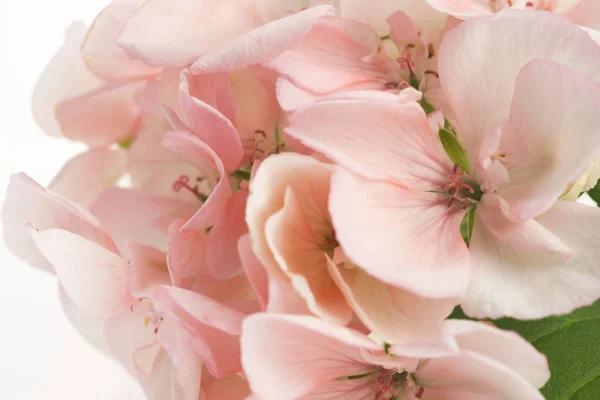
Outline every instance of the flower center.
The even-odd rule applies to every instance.
[[[464,208],[468,207],[471,200],[478,200],[477,196],[481,198],[481,194],[477,195],[476,190],[471,186],[461,181],[463,175],[463,171],[458,164],[454,164],[452,172],[454,174],[448,176],[450,182],[444,186],[444,189],[450,197],[448,207],[450,207],[455,200],[465,204]]]
[[[161,323],[165,318],[155,309],[153,302],[149,301],[147,305],[148,309],[148,313],[146,315],[143,320],[146,327],[150,325],[154,325],[154,331],[153,329],[154,334],[157,334]],[[139,299],[137,304],[132,304],[130,307],[130,311],[134,313],[136,305],[144,301],[144,299]]]

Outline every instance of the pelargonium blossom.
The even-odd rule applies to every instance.
[[[263,400],[286,398],[323,400],[344,398],[367,400],[419,399],[436,400],[479,398],[499,400],[530,399],[544,399],[538,390],[548,379],[549,373],[546,358],[517,335],[479,323],[468,321],[446,321],[445,334],[454,342],[455,350],[442,352],[423,343],[392,346],[385,350],[378,344],[358,332],[311,317],[267,314],[255,314],[244,321],[242,337],[242,361],[253,393]]]
[[[440,52],[440,79],[450,105],[451,125],[464,150],[464,160],[450,159],[438,138],[438,130],[446,124],[439,114],[428,121],[419,106],[351,101],[321,101],[294,113],[288,132],[316,150],[322,151],[344,167],[334,173],[330,206],[337,235],[349,258],[383,281],[432,297],[464,294],[463,308],[473,316],[537,318],[556,313],[564,313],[597,300],[600,281],[596,262],[596,234],[590,221],[600,217],[598,210],[584,205],[557,200],[597,157],[600,149],[597,112],[600,86],[593,80],[600,64],[600,50],[587,34],[557,15],[512,10],[465,22],[447,35]],[[470,247],[461,239],[460,224],[470,207],[475,207]],[[498,30],[509,30],[515,34],[497,36]],[[432,130],[429,122],[439,117]]]

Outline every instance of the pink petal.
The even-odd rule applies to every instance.
[[[100,226],[97,220],[84,209],[62,197],[43,188],[25,174],[12,175],[7,194],[2,211],[2,220],[5,241],[8,249],[18,257],[35,267],[49,272],[52,271],[52,266],[38,250],[31,238],[31,228],[27,227],[28,222],[39,230],[58,228],[67,230],[94,242],[112,252],[118,253],[117,248],[111,238]]]
[[[265,64],[284,76],[299,87],[319,93],[328,93],[354,84],[378,80],[384,81],[390,65],[378,62],[368,63],[363,60],[381,50],[381,42],[375,31],[370,26],[350,20],[344,20],[332,17],[325,18],[296,46]]]
[[[60,102],[80,95],[98,88],[103,85],[102,81],[92,74],[82,60],[80,50],[86,34],[86,27],[80,23],[75,23],[67,30],[65,43],[45,68],[36,85],[32,98],[33,115],[38,125],[48,134],[54,136],[62,136],[62,130],[56,118],[55,107]]]
[[[447,198],[437,193],[413,191],[388,183],[364,180],[340,168],[333,174],[330,208],[338,240],[351,260],[371,275],[387,283],[413,292],[418,295],[438,299],[460,295],[468,285],[472,271],[469,253],[460,232],[460,224],[465,212],[456,205],[449,208]]]
[[[489,6],[483,5],[481,1],[473,0],[426,0],[429,5],[440,11],[461,19],[466,19],[483,14],[487,14],[492,12]]]
[[[516,222],[508,218],[502,209],[502,205],[505,202],[494,193],[484,194],[477,207],[476,214],[485,226],[486,230],[490,233],[498,240],[509,246],[533,252],[551,252],[561,256],[566,261],[570,259],[572,255],[572,251],[564,242],[534,219]]]
[[[166,261],[167,255],[160,251],[148,246],[133,242],[130,246],[132,257],[130,264],[132,273],[131,280],[131,292],[133,296],[138,298],[151,297],[154,287],[161,285],[170,285],[171,281]]]
[[[206,234],[202,231],[182,230],[187,221],[180,219],[172,222],[169,227],[168,236],[168,252],[167,259],[169,271],[174,286],[183,287],[187,278],[194,277],[208,272],[205,263],[205,256]]]
[[[195,81],[191,81],[190,75],[184,73],[179,92],[179,96],[181,105],[182,116],[186,124],[194,134],[214,150],[214,151],[222,160],[226,170],[232,171],[238,168],[244,154],[239,134],[232,122],[221,113],[219,109],[213,108],[220,103],[214,105],[204,102],[202,98],[196,98],[192,90],[191,83],[199,84],[201,82]],[[228,97],[227,93],[223,94],[215,93],[222,97]],[[234,99],[224,99],[225,103],[230,103]],[[227,104],[225,110],[231,112],[229,109],[231,105]]]
[[[470,351],[502,363],[520,375],[536,388],[542,387],[548,380],[550,376],[546,357],[538,351],[515,332],[505,331],[486,324],[462,320],[447,320],[444,325],[445,332],[454,338],[461,349]]]
[[[159,229],[155,226],[155,222],[160,219],[174,220],[178,218],[189,217],[190,211],[186,204],[174,199],[156,196],[132,189],[116,188],[106,191],[92,206],[91,211],[101,222],[111,234],[117,243],[121,254],[126,255],[130,254],[128,247],[129,240],[150,246],[162,251],[167,251],[167,232]],[[114,205],[119,204],[117,209]]]
[[[163,141],[163,145],[167,148],[185,155],[200,163],[205,162],[213,163],[220,175],[220,180],[213,190],[208,199],[204,202],[202,206],[188,222],[183,229],[191,229],[195,230],[208,228],[214,224],[219,213],[232,193],[229,183],[228,175],[220,158],[208,145],[188,132],[178,131],[173,131],[166,134]]]
[[[272,314],[257,314],[247,318],[244,322],[242,339],[242,362],[253,393],[264,400],[287,398],[300,398],[340,377],[369,372],[374,368],[363,361],[359,350],[376,350],[380,347],[357,332],[331,324],[317,318],[304,316],[291,316]]]
[[[106,190],[114,186],[121,176],[124,174],[126,166],[126,152],[119,150],[110,150],[99,149],[95,150],[90,150],[75,157],[69,160],[49,185],[49,189],[84,207],[88,207],[97,200],[100,195]]]
[[[206,400],[240,400],[245,399],[250,395],[250,391],[247,380],[237,375],[223,379],[217,380],[205,389]]]
[[[269,61],[287,50],[292,48],[308,34],[316,23],[323,17],[333,13],[333,7],[322,4],[322,6],[311,7],[288,16],[268,23],[233,39],[223,46],[217,48],[205,54],[192,64],[191,69],[193,73],[229,71]]]
[[[596,30],[600,30],[600,5],[597,1],[591,0],[579,0],[573,7],[561,13],[576,24]]]
[[[340,0],[340,11],[343,18],[359,21],[375,28],[379,36],[383,36],[389,33],[389,27],[385,20],[394,13],[399,10],[404,11],[412,6],[410,3],[414,3],[414,1],[380,0],[376,3],[366,2],[359,0]]]
[[[331,275],[345,296],[349,304],[366,326],[385,342],[397,344],[440,341],[442,322],[451,313],[458,301],[457,299],[446,299],[438,300],[419,297],[407,291],[386,284],[368,275],[358,267],[344,265],[336,266],[330,261],[329,268]]]
[[[600,107],[600,85],[588,76],[582,74],[571,68],[549,61],[533,61],[523,68],[517,78],[509,120],[502,133],[509,147],[511,139],[524,144],[528,151],[528,157],[522,160],[509,170],[510,182],[498,191],[498,195],[506,200],[510,207],[510,215],[520,221],[537,216],[549,209],[571,183],[584,173],[600,154],[600,137],[597,133],[600,122],[600,115],[596,112]],[[504,152],[510,157],[510,148]],[[578,107],[570,107],[576,101]]]
[[[245,234],[238,240],[238,250],[244,272],[246,276],[253,288],[263,309],[265,309],[269,301],[269,278],[265,268],[253,252],[251,240],[249,234]]]
[[[148,299],[140,302],[137,302],[120,314],[108,319],[106,323],[106,336],[112,352],[127,369],[144,383],[149,378],[148,376],[152,371],[156,361],[160,358],[160,346],[155,345],[155,340],[154,325],[144,323],[149,311],[149,304]],[[139,349],[139,355],[144,354],[145,357],[135,357]]]
[[[236,121],[236,113],[235,94],[232,85],[231,73],[224,72],[209,74],[207,73],[195,75],[186,69],[182,71],[181,75],[180,92],[180,97],[185,93],[209,105],[220,112],[224,116],[235,125]]]
[[[301,140],[305,144],[317,151],[322,152],[343,166],[362,176],[373,179],[394,181],[413,189],[438,190],[446,184],[447,176],[452,169],[451,161],[445,153],[436,134],[431,131],[425,113],[418,104],[402,104],[351,100],[339,101],[319,102],[297,111],[290,117],[290,126],[285,130],[288,134]]]
[[[596,261],[599,255],[595,236],[596,222],[600,217],[600,210],[574,202],[558,201],[551,209],[537,218],[537,222],[567,245],[572,251],[572,258],[567,262],[561,253],[533,251],[517,248],[501,242],[489,233],[476,212],[476,217],[470,250],[473,258],[473,264],[478,266],[474,273],[472,283],[465,295],[463,307],[467,314],[477,318],[489,317],[496,318],[507,316],[523,319],[536,319],[558,314],[566,314],[577,308],[591,304],[599,298],[600,288],[600,271]]]
[[[88,32],[81,49],[81,55],[89,69],[97,76],[106,80],[116,80],[156,75],[160,70],[153,68],[138,60],[131,59],[117,43],[118,39],[127,20],[144,2],[143,0],[115,0],[102,11],[95,20]]]
[[[308,197],[312,195],[312,188],[315,181],[319,183],[319,192],[321,192],[324,184],[328,185],[329,176],[331,172],[329,167],[310,157],[289,153],[284,153],[266,159],[260,166],[250,185],[250,196],[248,200],[246,211],[246,220],[252,240],[253,251],[269,271],[287,281],[286,276],[282,273],[271,251],[265,235],[265,227],[268,219],[283,207],[285,193],[288,187],[293,187],[297,194]]]
[[[210,372],[217,377],[223,377],[241,371],[239,356],[239,340],[238,336],[241,332],[241,324],[245,315],[208,298],[189,291],[177,288],[163,286],[157,289],[156,294],[157,301],[175,315],[193,336],[192,346],[197,353],[203,357]]]
[[[207,235],[206,240],[206,266],[215,278],[224,279],[228,279],[237,276],[243,272],[240,258],[237,248],[238,241],[248,230],[245,220],[245,212],[248,195],[248,189],[240,189],[231,196],[227,201],[216,218],[215,224]]]
[[[298,198],[292,189],[288,188],[285,195],[284,207],[267,221],[265,232],[269,245],[278,264],[290,279],[293,286],[300,296],[304,298],[313,313],[324,318],[343,325],[347,324],[352,317],[352,311],[346,302],[342,293],[329,273],[327,265],[327,256],[323,247],[328,245],[325,239],[310,223],[330,225],[327,209],[327,190],[318,198],[313,200],[311,204],[301,205]],[[302,208],[309,209],[322,209],[312,214],[304,213]],[[332,232],[331,226],[328,231]]]
[[[124,83],[105,86],[72,99],[68,99],[57,104],[56,109],[56,115],[65,136],[74,140],[82,141],[91,147],[105,147],[134,135],[142,112],[136,102],[136,95],[143,87],[144,83],[140,82]]]
[[[31,235],[41,253],[45,256],[52,265],[62,285],[73,301],[85,312],[95,316],[106,317],[114,316],[123,311],[134,301],[129,292],[130,276],[130,269],[127,261],[97,244],[73,233],[60,229],[50,229],[35,232]]]
[[[477,158],[483,137],[494,129],[509,116],[515,83],[521,69],[529,62],[535,59],[552,61],[564,64],[591,76],[596,76],[600,62],[600,48],[585,32],[565,19],[550,13],[521,10],[506,10],[493,16],[474,19],[461,24],[446,35],[439,53],[439,69],[441,84],[457,119],[456,126],[472,164]],[[477,165],[471,165],[473,172],[477,176]],[[511,35],[498,35],[498,32],[511,32]],[[549,85],[543,90],[551,90]]]
[[[253,12],[253,2],[241,2],[237,0],[211,0],[199,2],[192,0],[150,0],[138,9],[127,21],[120,36],[119,43],[132,58],[138,58],[153,66],[188,66],[202,55],[223,45],[232,39],[253,29],[260,24]]]

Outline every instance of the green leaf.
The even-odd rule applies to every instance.
[[[600,206],[600,179],[596,184],[594,188],[591,189],[587,192],[590,197]]]
[[[551,380],[540,390],[547,400],[600,400],[600,301],[591,306],[582,308],[568,315],[551,317],[539,320],[529,321],[524,321],[507,318],[491,321],[502,329],[516,331],[548,357],[551,373]],[[450,318],[457,319],[467,319],[461,309],[457,306]]]
[[[474,222],[475,211],[475,207],[470,207],[467,213],[461,222],[460,228],[462,236],[467,246],[470,246],[470,243],[472,235]]]
[[[442,145],[451,160],[461,168],[465,173],[469,174],[470,170],[466,153],[457,138],[453,133],[448,130],[444,128],[440,128],[439,133],[439,137]]]

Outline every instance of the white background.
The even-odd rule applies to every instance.
[[[58,297],[58,288],[55,278],[29,267],[12,256],[0,240],[0,400],[136,400],[142,398],[140,389],[118,364],[86,342],[70,324],[63,314]],[[55,51],[62,44],[65,30],[73,20],[84,20],[89,26],[95,15],[111,0],[48,0],[16,1],[0,0],[0,202],[4,200],[9,174],[24,171],[43,185],[47,185],[66,159],[83,150],[82,146],[63,140],[48,138],[35,124],[30,113],[30,97],[37,78]]]

